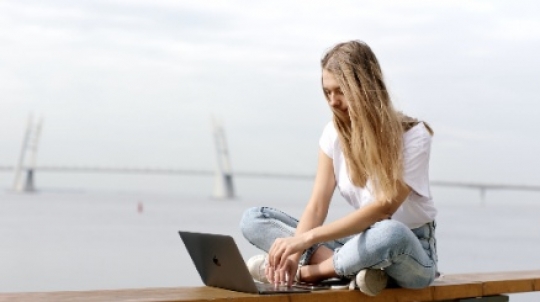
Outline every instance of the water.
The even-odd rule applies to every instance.
[[[235,238],[245,259],[259,252],[242,238],[238,228],[238,222],[244,208],[257,205],[271,205],[299,217],[309,195],[311,184],[307,182],[238,180],[238,187],[243,194],[241,198],[231,201],[215,200],[202,194],[184,193],[163,190],[159,193],[105,190],[57,190],[47,189],[35,194],[14,194],[7,192],[0,193],[0,292],[82,290],[154,287],[197,286],[202,284],[177,233],[182,230],[230,234]],[[442,273],[460,273],[539,269],[540,265],[540,223],[537,218],[540,211],[540,194],[512,192],[490,192],[483,204],[477,192],[452,189],[434,189],[433,194],[437,197],[437,204],[440,211],[437,230],[440,265]],[[351,209],[339,198],[335,199],[328,220],[334,220]],[[511,301],[539,301],[540,293],[512,295]],[[142,204],[142,213],[137,210]]]

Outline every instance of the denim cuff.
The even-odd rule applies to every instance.
[[[299,265],[302,266],[309,264],[309,262],[313,254],[323,243],[318,243],[314,245],[305,250],[302,255],[299,262]]]

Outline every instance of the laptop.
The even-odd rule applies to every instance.
[[[207,286],[217,287],[235,291],[258,294],[308,293],[314,290],[326,289],[330,289],[329,286],[320,286],[304,285],[298,284],[291,287],[285,286],[278,286],[256,282],[252,278],[237,246],[234,240],[231,236],[214,234],[198,233],[179,231],[180,236],[204,284]]]

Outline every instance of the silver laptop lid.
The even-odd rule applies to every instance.
[[[236,291],[252,293],[258,293],[257,287],[247,269],[246,265],[236,244],[231,236],[212,234],[198,233],[179,231],[180,236],[183,241],[194,264],[204,284],[208,286],[218,287]]]

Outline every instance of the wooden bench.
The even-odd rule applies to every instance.
[[[51,292],[31,293],[0,293],[0,301],[47,301],[62,302],[67,301],[96,302],[106,301],[137,302],[170,302],[174,301],[183,302],[209,301],[216,302],[254,302],[260,300],[264,302],[343,302],[360,301],[383,302],[441,301],[454,301],[499,302],[508,301],[508,297],[502,294],[520,293],[540,291],[540,270],[522,271],[492,273],[458,274],[444,276],[429,287],[419,290],[402,289],[398,288],[386,289],[379,295],[375,297],[368,297],[358,291],[340,290],[321,291],[305,294],[276,295],[262,296],[231,291],[208,287],[187,287],[109,290]]]

